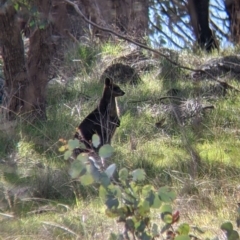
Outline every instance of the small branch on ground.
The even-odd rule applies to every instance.
[[[141,43],[135,41],[131,39],[108,28],[103,27],[93,22],[86,17],[79,8],[77,4],[68,0],[64,0],[67,4],[71,5],[75,10],[84,20],[85,21],[95,27],[103,31],[108,32],[116,36],[144,49],[148,50],[155,53],[164,58],[172,64],[180,68],[194,72],[199,73],[203,73],[207,74],[210,78],[217,82],[226,86],[230,89],[234,89],[235,91],[240,92],[240,90],[239,90],[225,82],[219,80],[211,74],[201,69],[195,69],[185,66],[181,65],[178,63],[170,59],[170,58],[159,51],[156,50]]]
[[[181,101],[185,101],[186,99],[178,97],[170,96],[166,96],[156,99],[150,99],[140,100],[132,101],[128,101],[128,103],[134,103],[145,102],[160,101],[167,99],[173,99]]]

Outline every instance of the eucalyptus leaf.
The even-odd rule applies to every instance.
[[[166,202],[172,202],[176,197],[176,193],[172,191],[169,187],[165,186],[163,187],[161,187],[158,192],[158,195],[161,201]]]
[[[84,164],[81,164],[83,163],[77,160],[76,159],[73,163],[72,161],[69,171],[69,173],[72,178],[76,178],[86,173],[86,168]]]
[[[145,179],[145,171],[142,169],[137,169],[132,172],[133,180],[134,181],[144,181]]]
[[[221,225],[221,229],[227,231],[228,232],[233,231],[233,226],[231,222],[225,222]]]
[[[64,154],[64,159],[67,160],[71,157],[72,153],[72,151],[71,150],[67,150]]]
[[[227,233],[227,239],[230,240],[239,240],[240,239],[239,236],[238,232],[235,230],[231,231],[228,235]]]
[[[159,198],[157,194],[155,194],[154,200],[152,206],[151,207],[156,209],[160,208],[162,203]]]
[[[95,134],[92,136],[92,143],[95,148],[97,148],[100,144],[100,139],[99,135]]]
[[[106,144],[102,146],[99,150],[99,156],[103,158],[109,158],[111,155],[112,157],[113,151],[114,150],[112,146],[108,144]]]
[[[119,179],[123,182],[128,180],[128,176],[129,174],[127,169],[126,168],[122,168],[119,172]]]
[[[161,213],[161,217],[164,222],[164,223],[169,224],[173,223],[172,222],[172,218],[173,220],[172,216],[173,215],[167,212],[163,213]]]
[[[68,146],[69,150],[72,150],[79,147],[80,145],[79,140],[77,139],[70,139],[68,142]]]
[[[189,224],[185,223],[184,223],[180,225],[179,226],[177,229],[177,233],[180,235],[188,235],[190,231],[190,227]]]
[[[105,172],[101,172],[103,173],[100,173],[100,180],[99,180],[101,184],[104,188],[107,188],[109,186],[111,182],[109,177],[108,176]]]
[[[160,212],[163,213],[171,213],[172,215],[172,206],[168,204],[163,204],[160,208]]]
[[[101,173],[99,167],[95,164],[93,163],[95,162],[89,161],[90,164],[87,166],[87,170],[93,178],[94,180],[94,181],[98,182],[100,181],[100,177]]]
[[[187,235],[178,235],[180,236],[177,236],[173,239],[176,240],[191,240],[191,238]]]
[[[99,189],[99,195],[100,199],[102,199],[105,203],[107,196],[107,190],[104,186],[100,186]]]
[[[114,173],[116,169],[116,164],[110,164],[112,165],[108,166],[106,170],[105,171],[105,172],[110,179]]]
[[[117,198],[113,197],[107,197],[106,202],[105,201],[106,206],[110,209],[113,208],[117,208],[119,206],[119,202]]]
[[[92,175],[90,174],[86,174],[80,177],[80,182],[81,180],[82,185],[87,186],[92,184],[93,182],[94,184],[94,179]]]
[[[88,154],[84,153],[82,153],[77,156],[77,160],[81,161],[82,163],[86,163],[88,160]]]

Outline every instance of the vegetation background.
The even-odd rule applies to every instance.
[[[95,185],[84,187],[78,179],[72,179],[69,173],[71,162],[64,160],[63,153],[59,151],[63,141],[73,138],[75,129],[88,113],[95,108],[101,95],[103,84],[102,80],[107,73],[117,82],[126,93],[118,102],[121,115],[121,125],[117,130],[113,140],[114,154],[107,164],[116,163],[117,169],[126,168],[130,171],[141,168],[146,172],[146,183],[158,188],[167,185],[176,192],[177,196],[172,207],[180,212],[180,222],[187,222],[191,225],[193,233],[200,238],[226,237],[220,227],[222,222],[230,220],[236,229],[239,223],[235,221],[238,216],[237,209],[240,196],[239,182],[240,166],[238,158],[240,154],[239,87],[239,35],[240,23],[239,18],[240,4],[237,0],[212,2],[206,1],[127,1],[119,3],[112,1],[20,1],[0,0],[0,98],[1,102],[0,153],[0,239],[107,239],[111,232],[123,232],[124,225],[116,222],[113,218],[106,218],[104,202],[98,195],[98,189]],[[160,212],[151,211],[151,217],[159,226],[163,225]],[[233,45],[228,48],[219,47],[224,39],[228,39]],[[131,84],[132,79],[139,79],[138,84]],[[165,47],[174,44],[174,50]],[[201,237],[197,227],[203,230]],[[163,233],[162,238],[168,238]]]

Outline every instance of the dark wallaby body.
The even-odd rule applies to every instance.
[[[87,149],[92,149],[93,147],[91,143],[92,137],[94,134],[98,134],[100,138],[100,144],[98,148],[103,145],[108,143],[109,145],[111,142],[111,140],[115,132],[116,128],[120,126],[120,120],[118,114],[116,101],[116,97],[122,96],[126,93],[121,90],[119,86],[115,84],[108,78],[106,78],[102,96],[99,103],[98,107],[91,112],[80,124],[76,133],[74,137],[78,139],[85,144]]]

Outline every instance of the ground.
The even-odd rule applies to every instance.
[[[118,170],[124,167],[131,171],[140,167],[146,171],[147,182],[156,188],[167,185],[177,193],[177,198],[173,204],[173,209],[180,211],[180,223],[186,222],[205,231],[202,236],[198,231],[192,231],[196,236],[205,237],[223,236],[220,226],[223,221],[230,220],[236,229],[237,204],[240,200],[239,182],[240,166],[238,156],[240,156],[240,102],[239,93],[232,88],[223,94],[216,91],[210,92],[209,88],[216,82],[206,77],[197,81],[185,70],[170,64],[165,59],[155,59],[150,55],[146,56],[157,64],[139,73],[142,81],[137,85],[122,85],[121,87],[126,93],[118,102],[121,112],[121,125],[117,130],[113,140],[114,155],[109,161],[117,164]],[[59,152],[60,138],[71,139],[81,120],[97,105],[103,85],[98,77],[105,71],[104,60],[121,58],[125,51],[126,45],[116,46],[110,44],[94,51],[101,51],[102,60],[93,58],[84,71],[82,65],[78,67],[77,63],[70,61],[82,56],[68,56],[66,63],[59,71],[64,72],[64,67],[73,74],[70,78],[52,80],[48,87],[47,98],[48,105],[47,112],[48,120],[31,125],[19,118],[14,125],[0,130],[0,169],[1,173],[0,192],[0,230],[2,239],[107,239],[111,231],[116,233],[122,231],[123,226],[105,215],[105,206],[99,197],[96,186],[84,187],[77,181],[73,181],[68,173],[71,164],[63,158],[63,153]],[[212,57],[204,54],[198,56],[183,52],[178,57],[179,64],[196,68]],[[160,227],[162,223],[159,211],[153,211],[150,216]],[[238,80],[222,77],[236,89],[240,89]],[[205,111],[204,106],[213,106]]]

